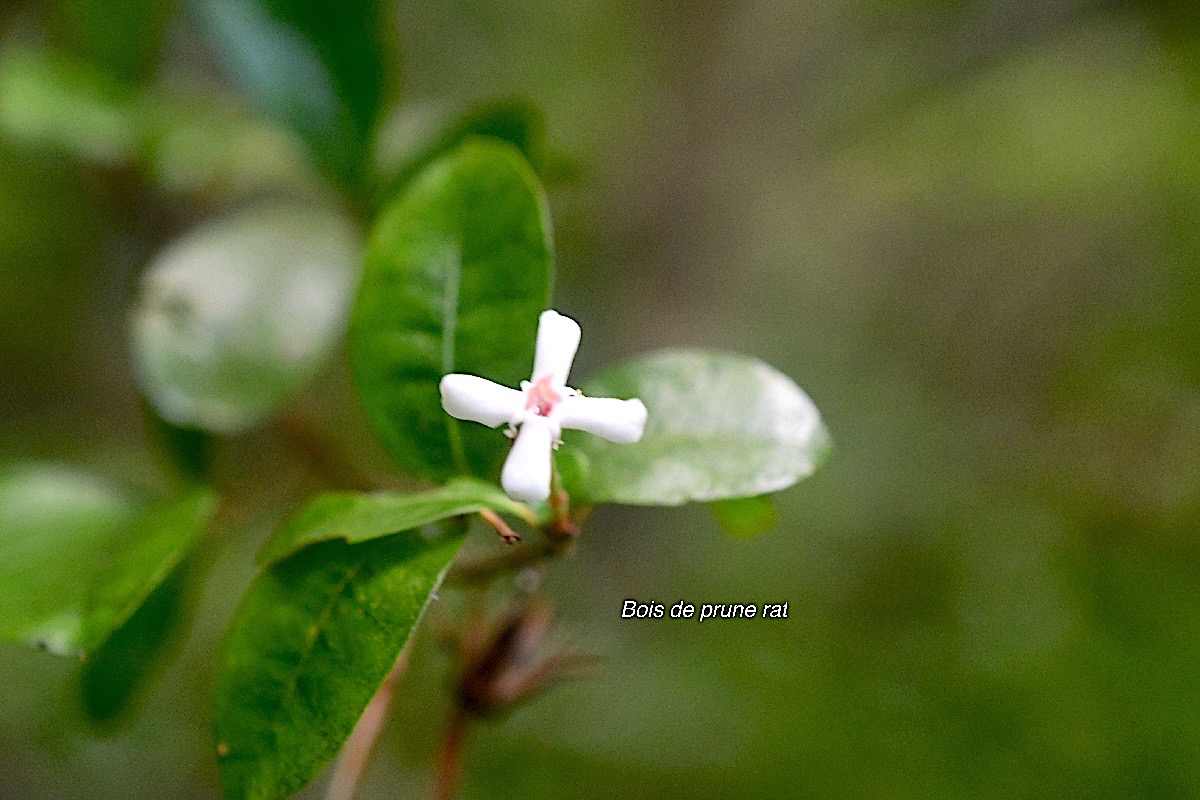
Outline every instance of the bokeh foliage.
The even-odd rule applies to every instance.
[[[1186,4],[1046,2],[993,5],[953,2],[562,4],[525,0],[501,6],[459,2],[400,3],[393,31],[405,60],[405,100],[464,106],[484,96],[526,94],[544,107],[553,142],[583,162],[579,184],[555,195],[561,309],[579,318],[591,338],[576,372],[585,378],[618,355],[679,343],[753,353],[797,378],[819,402],[838,441],[837,457],[804,489],[781,497],[775,531],[731,544],[705,515],[602,510],[552,588],[587,643],[612,661],[600,678],[561,689],[491,730],[467,763],[472,797],[1190,797],[1200,783],[1200,599],[1199,525],[1200,240],[1196,234],[1200,100],[1196,20]],[[180,191],[156,184],[142,159],[170,136],[135,134],[137,163],[91,163],[60,143],[0,140],[0,405],[0,455],[83,460],[105,474],[137,483],[158,480],[137,439],[142,426],[124,338],[134,279],[166,242],[233,197],[296,185],[290,153],[307,149],[229,93],[236,81],[196,45],[206,22],[189,4],[152,47],[79,43],[67,24],[100,4],[44,3],[0,7],[6,59],[48,39],[80,69],[98,70],[138,105],[178,81],[220,98],[220,126],[188,115],[181,136],[211,154],[232,126],[270,157],[251,161],[271,179],[228,187],[245,172]],[[261,534],[229,544],[188,651],[148,700],[151,710],[120,740],[81,739],[58,695],[66,666],[41,654],[0,650],[7,683],[0,701],[1,788],[18,797],[211,797],[216,783],[205,727],[212,650],[273,518],[241,521]],[[428,744],[436,736],[441,656],[423,639],[367,796],[423,791]],[[620,622],[623,598],[791,602],[786,623]],[[354,419],[337,370],[312,401],[322,414]],[[260,433],[242,440],[245,460],[263,464],[277,443]],[[249,488],[268,494],[299,471],[282,465],[275,480]]]

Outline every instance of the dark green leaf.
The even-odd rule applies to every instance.
[[[520,150],[534,171],[541,175],[548,160],[545,120],[541,111],[536,104],[519,97],[492,101],[472,109],[435,136],[423,136],[417,131],[416,142],[405,140],[413,135],[402,112],[394,123],[381,131],[377,157],[380,170],[389,176],[385,182],[383,198],[390,198],[424,168],[437,159],[445,155],[472,137],[488,137],[509,143]]]
[[[104,734],[114,732],[119,724],[132,719],[138,702],[156,676],[162,672],[171,658],[183,644],[197,598],[199,579],[203,572],[197,556],[191,556],[181,564],[150,594],[133,615],[96,650],[88,655],[80,671],[79,688],[84,713],[97,732]]]
[[[0,477],[0,638],[32,644],[59,654],[81,654],[99,647],[130,616],[191,550],[216,502],[210,491],[198,489],[147,508],[125,490],[82,472],[48,465],[26,465],[7,469]]]
[[[141,83],[152,77],[156,69],[166,28],[173,15],[176,4],[173,0],[63,0],[54,5],[56,34],[67,49],[117,78],[130,83]]]
[[[666,505],[760,495],[781,490],[813,472],[829,449],[829,437],[811,400],[791,379],[760,361],[744,356],[693,350],[670,350],[653,353],[604,372],[584,387],[588,395],[626,398],[639,397],[649,412],[644,438],[636,445],[616,444],[577,431],[568,431],[557,461],[569,491],[587,501],[650,505]]]
[[[336,754],[394,664],[462,541],[462,526],[454,534],[432,541],[413,531],[353,545],[337,540],[317,543],[264,570],[254,580],[235,613],[226,638],[216,682],[214,731],[225,795],[230,800],[271,800],[286,797],[309,783]]]
[[[733,498],[713,501],[708,504],[716,520],[725,532],[736,538],[752,538],[772,528],[777,520],[777,510],[773,498],[768,494],[749,497]]]
[[[148,401],[141,402],[143,415],[149,438],[168,466],[185,482],[203,482],[208,474],[212,464],[216,442],[212,434],[204,430],[179,426],[165,420],[156,413]]]
[[[193,0],[215,44],[215,51],[231,78],[259,107],[297,130],[334,177],[353,187],[361,181],[374,129],[384,99],[386,78],[392,70],[388,46],[387,5],[381,0],[348,0],[334,4],[320,0]]]
[[[471,423],[459,423],[442,410],[438,386],[442,375],[454,372],[474,374],[514,387],[531,374],[538,316],[548,305],[552,266],[548,213],[543,192],[521,154],[509,145],[481,138],[467,143],[423,171],[383,214],[369,244],[350,330],[350,356],[359,394],[375,429],[394,458],[409,471],[439,482],[454,474],[494,475],[509,443],[499,432]]]
[[[472,514],[482,509],[519,516],[534,525],[538,521],[528,506],[511,499],[499,488],[489,483],[467,478],[453,480],[442,487],[418,494],[403,494],[384,492],[369,494],[341,493],[320,495],[282,525],[264,545],[257,558],[260,563],[271,564],[302,548],[320,541],[338,539],[356,543],[427,525],[449,517]]]

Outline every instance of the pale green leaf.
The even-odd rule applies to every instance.
[[[141,385],[160,416],[177,425],[231,434],[260,422],[300,391],[335,350],[343,331],[356,275],[360,242],[355,228],[343,215],[329,210],[286,206],[254,209],[206,224],[174,243],[158,257],[143,279],[132,323],[134,359]]]
[[[584,501],[666,506],[774,493],[813,473],[829,449],[829,438],[814,403],[791,379],[761,361],[740,355],[681,349],[654,352],[605,371],[584,386],[587,395],[642,399],[649,412],[643,440],[635,444],[617,444],[577,431],[567,431],[557,461],[570,493]]]

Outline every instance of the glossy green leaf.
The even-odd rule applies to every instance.
[[[173,570],[167,578],[155,588],[129,619],[115,631],[93,652],[88,654],[79,672],[79,691],[84,714],[97,732],[104,734],[113,733],[121,723],[131,721],[150,684],[165,668],[184,642],[198,596],[199,578],[203,571],[196,556],[191,556]]]
[[[445,115],[424,107],[402,106],[388,121],[381,131],[376,145],[378,169],[387,176],[383,196],[390,197],[433,161],[445,155],[472,137],[490,137],[510,144],[519,150],[536,173],[540,175],[548,159],[545,120],[540,108],[530,101],[518,97],[493,101],[473,108],[449,124],[445,123]]]
[[[655,352],[608,370],[583,387],[589,395],[641,399],[649,410],[645,434],[638,444],[617,444],[577,431],[567,431],[556,461],[569,491],[585,501],[645,505],[675,505],[687,502],[754,496],[778,491],[813,473],[829,449],[829,437],[811,400],[791,379],[759,360],[739,355],[680,349]]]
[[[320,0],[192,0],[214,44],[214,52],[233,82],[266,112],[296,129],[335,178],[348,185],[359,183],[368,160],[369,146],[384,98],[386,79],[392,71],[387,6],[382,0],[349,0],[332,4]]]
[[[744,539],[756,536],[774,527],[777,520],[777,509],[773,497],[769,495],[751,496],[712,501],[708,505],[717,522],[724,531],[732,537]]]
[[[339,751],[368,703],[393,666],[462,541],[462,526],[452,534],[433,541],[414,531],[353,545],[340,540],[319,542],[260,572],[239,604],[227,635],[215,683],[214,730],[223,786],[228,800],[272,800],[290,795],[309,783]]]
[[[514,387],[531,374],[538,316],[548,305],[552,266],[548,215],[544,195],[533,173],[515,147],[480,138],[467,143],[425,169],[384,212],[370,240],[350,329],[350,358],[360,398],[378,435],[396,460],[409,471],[439,482],[455,474],[494,475],[509,443],[498,431],[454,420],[442,410],[438,385],[442,376],[454,372],[474,374]]]
[[[206,225],[182,238],[162,253],[143,278],[132,325],[134,359],[141,385],[157,412],[172,424],[224,433],[238,432],[259,422],[300,391],[336,348],[344,327],[357,270],[359,236],[350,221],[334,211],[293,207],[256,208]]]
[[[371,494],[333,493],[319,495],[277,529],[258,554],[259,563],[270,564],[316,542],[334,539],[357,543],[420,527],[451,517],[472,514],[484,509],[520,517],[535,526],[537,518],[529,507],[511,499],[498,486],[474,479],[460,478],[451,481],[442,487],[416,494],[381,492]]]
[[[48,465],[23,465],[6,469],[0,477],[0,638],[38,646],[58,654],[80,654],[95,649],[132,616],[146,598],[184,558],[198,538],[216,502],[209,491],[198,489],[147,508],[126,490],[83,472]]]

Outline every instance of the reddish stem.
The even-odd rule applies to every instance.
[[[521,540],[521,536],[508,525],[496,512],[485,508],[478,512],[483,521],[493,528],[498,533],[505,544],[510,545],[517,543]]]
[[[433,800],[453,800],[460,778],[463,754],[470,721],[469,715],[462,708],[456,708],[450,721],[440,750],[436,759],[433,793]]]

